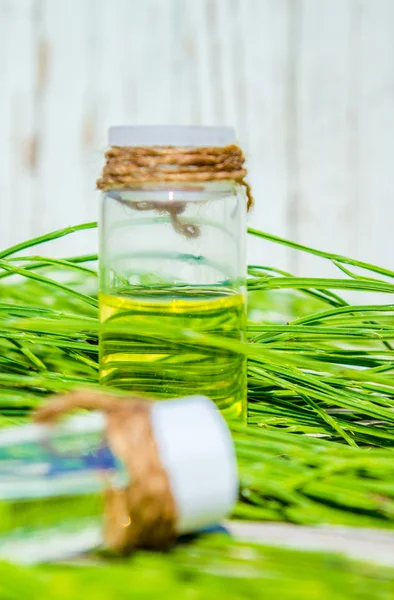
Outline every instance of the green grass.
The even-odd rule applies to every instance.
[[[277,304],[277,295],[270,300],[270,291],[255,293],[255,277],[249,283],[251,302],[251,318],[248,325],[248,345],[193,332],[164,329],[153,333],[163,340],[176,338],[184,345],[236,350],[248,356],[249,422],[270,427],[278,427],[301,433],[321,435],[353,445],[391,446],[393,438],[391,430],[394,419],[393,353],[391,347],[394,336],[394,305],[332,306],[333,299],[325,289],[326,299],[308,299],[312,311],[306,314],[306,305],[304,301],[300,317],[297,310],[300,292],[291,290],[283,301],[289,322],[273,322],[262,320]],[[10,414],[14,406],[20,410],[23,405],[28,409],[49,392],[63,391],[79,383],[95,384],[98,372],[98,323],[95,297],[82,291],[86,276],[94,281],[96,276],[79,272],[79,266],[67,260],[67,271],[75,267],[76,277],[69,285],[61,284],[53,278],[14,267],[14,261],[8,260],[16,275],[23,274],[27,279],[14,284],[8,282],[0,287],[0,383],[3,387],[0,397],[0,407]],[[253,317],[256,313],[263,315],[259,321]],[[276,276],[268,276],[268,280],[275,280]],[[287,277],[289,287],[293,277]]]
[[[167,555],[140,553],[129,560],[101,563],[98,569],[97,565],[49,566],[26,568],[0,563],[0,597],[4,600],[19,600],[28,594],[29,600],[84,600],[88,599],[103,600],[138,598],[184,599],[188,600],[255,599],[279,597],[283,600],[390,600],[394,594],[394,570],[349,560],[339,556],[277,548],[266,548],[258,545],[236,542],[223,536],[206,536],[192,544],[181,546]]]
[[[240,498],[233,515],[240,519],[286,521],[301,524],[334,524],[394,528],[394,384],[394,306],[391,295],[394,289],[394,272],[377,266],[310,248],[250,228],[248,233],[330,261],[340,269],[338,279],[295,277],[274,266],[250,265],[248,344],[190,331],[162,328],[154,332],[159,340],[171,340],[184,346],[235,350],[248,358],[249,428],[232,426],[240,474]],[[0,599],[15,600],[28,596],[32,600],[152,598],[167,598],[268,598],[274,595],[284,599],[391,599],[394,595],[394,571],[330,555],[269,548],[238,542],[226,537],[209,536],[178,547],[168,555],[139,553],[128,561],[100,562],[101,569],[91,565],[43,566],[32,569],[0,563]],[[0,426],[25,422],[30,412],[52,394],[83,386],[98,386],[98,340],[96,255],[92,254],[48,260],[35,248],[45,242],[96,226],[94,222],[54,232],[0,251]],[[387,293],[388,304],[348,304],[338,291]],[[34,249],[34,255],[26,256],[22,252]]]
[[[255,265],[249,267],[249,317],[247,343],[163,326],[153,332],[159,342],[169,340],[191,348],[233,350],[248,356],[249,429],[235,433],[242,483],[241,501],[235,515],[245,518],[283,520],[301,523],[342,523],[391,527],[394,519],[391,461],[394,438],[394,305],[359,304],[349,305],[334,289],[393,292],[394,272],[373,265],[309,248],[251,229],[251,234],[320,256],[341,268],[340,279],[328,279],[295,277],[277,268]],[[23,422],[31,411],[51,394],[83,386],[96,386],[98,379],[98,340],[96,256],[92,254],[61,259],[47,259],[39,254],[36,247],[45,242],[96,226],[90,223],[47,234],[0,252],[0,426]],[[34,256],[27,257],[20,252],[34,249]],[[349,271],[348,266],[362,271],[362,276]]]

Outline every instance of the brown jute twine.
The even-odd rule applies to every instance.
[[[131,187],[136,184],[170,182],[180,182],[187,183],[232,180],[242,185],[246,189],[248,211],[252,208],[253,202],[250,186],[245,179],[247,171],[244,165],[245,157],[241,149],[237,144],[220,147],[197,147],[193,148],[164,146],[140,147],[123,147],[113,146],[105,153],[106,161],[101,178],[97,180],[97,188],[105,191],[115,188],[119,189]],[[156,210],[169,213],[175,230],[187,237],[196,237],[200,234],[198,226],[185,226],[178,217],[185,209],[185,202],[160,203],[156,202],[141,202],[128,205],[137,210]]]
[[[113,489],[108,486],[105,493],[104,522],[104,538],[106,547],[119,554],[125,554],[137,548],[164,550],[171,546],[176,540],[177,507],[173,497],[167,473],[161,463],[151,424],[151,409],[152,403],[147,400],[135,397],[123,399],[103,393],[90,391],[76,391],[54,399],[40,408],[35,414],[35,420],[40,423],[51,424],[71,411],[79,409],[102,411],[106,416],[106,435],[109,446],[114,453],[124,464],[130,476],[130,483],[124,490]]]

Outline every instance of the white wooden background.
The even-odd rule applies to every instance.
[[[106,144],[106,130],[110,124],[233,124],[247,154],[256,207],[249,221],[253,226],[306,243],[392,267],[394,196],[394,0],[0,0],[0,247],[52,229],[96,218],[98,199],[94,186]],[[326,268],[309,257],[251,240],[250,255],[253,260],[301,273],[326,273]],[[79,239],[71,246],[60,248],[66,254],[94,243]]]

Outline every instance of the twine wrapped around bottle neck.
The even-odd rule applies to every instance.
[[[151,425],[151,402],[137,397],[121,398],[100,392],[86,391],[77,391],[56,398],[38,409],[35,415],[36,422],[47,424],[55,423],[59,418],[74,410],[81,409],[102,411],[106,417],[106,433],[108,444],[116,456],[123,462],[130,476],[130,483],[125,489],[117,490],[108,487],[105,493],[104,522],[104,540],[105,546],[118,554],[125,554],[137,548],[164,550],[171,546],[176,540],[177,507],[171,489],[167,473],[162,465]]]
[[[168,182],[206,182],[232,180],[243,186],[246,190],[248,211],[252,208],[253,202],[250,186],[245,180],[248,171],[244,168],[245,157],[239,145],[232,144],[227,146],[219,147],[174,147],[168,146],[134,147],[113,146],[105,153],[106,161],[101,178],[97,180],[97,188],[105,191],[114,188],[127,188],[136,184]]]

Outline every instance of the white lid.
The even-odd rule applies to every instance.
[[[108,144],[111,146],[182,146],[188,147],[211,146],[225,146],[235,143],[235,130],[230,127],[194,126],[175,126],[165,125],[163,126],[113,126],[109,128],[108,135]]]
[[[235,503],[238,495],[238,474],[234,448],[230,432],[225,421],[214,404],[203,395],[159,402],[153,405],[151,418],[153,431],[162,463],[167,472],[178,511],[177,532],[181,534],[196,531],[219,523],[229,512]]]

